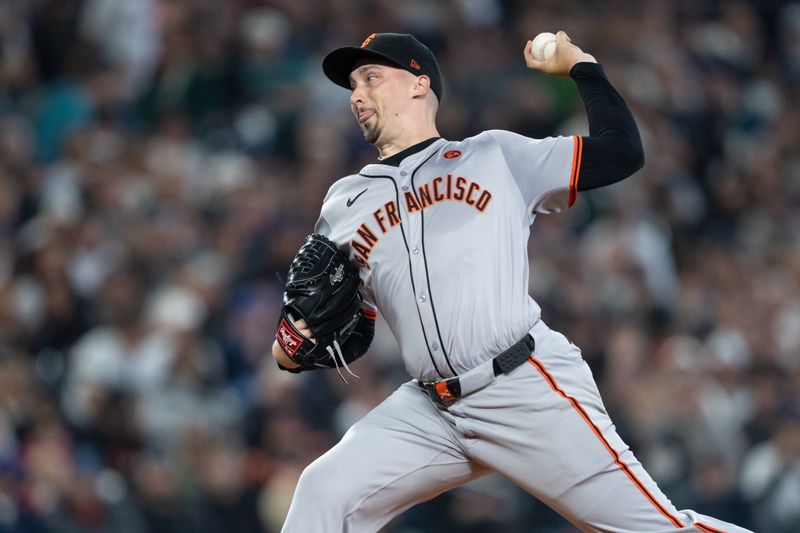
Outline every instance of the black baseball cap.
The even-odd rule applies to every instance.
[[[426,75],[430,78],[431,88],[441,102],[442,96],[442,80],[438,64],[434,55],[431,50],[410,34],[388,33],[374,33],[363,41],[359,47],[351,46],[335,49],[325,57],[322,64],[323,70],[327,77],[336,84],[345,88],[351,89],[349,77],[357,61],[366,58],[378,58],[389,62],[416,75]]]

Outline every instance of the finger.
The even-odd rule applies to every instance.
[[[567,42],[571,42],[571,39],[565,31],[562,30],[557,32],[556,37],[557,42],[561,40],[565,40]]]
[[[299,319],[293,323],[299,333],[313,342],[316,343],[316,342],[313,336],[313,333],[308,326],[307,322],[303,319]]]
[[[313,343],[316,343],[316,341],[311,330],[307,328],[298,329],[298,331],[306,338]]]
[[[527,66],[534,69],[541,70],[544,64],[544,62],[535,59],[532,53],[532,41],[528,40],[525,46],[523,53],[524,58]]]
[[[545,67],[545,62],[536,59],[531,56],[526,56],[525,58],[527,66],[534,69],[539,70],[543,70]]]

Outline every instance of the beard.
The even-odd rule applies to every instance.
[[[376,126],[364,126],[363,131],[364,139],[370,144],[374,145],[377,141],[380,135],[380,129]]]

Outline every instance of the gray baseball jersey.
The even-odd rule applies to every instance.
[[[747,530],[689,510],[676,510],[615,431],[579,349],[541,320],[539,307],[528,294],[528,236],[535,215],[559,211],[574,203],[583,142],[579,136],[535,140],[504,131],[487,131],[459,143],[440,139],[402,160],[398,166],[373,164],[335,183],[327,194],[316,229],[349,251],[359,264],[367,299],[381,311],[399,342],[406,367],[412,376],[425,382],[456,375],[481,378],[483,386],[447,405],[436,402],[411,380],[351,427],[338,444],[306,468],[300,478],[283,531],[299,533],[374,532],[410,506],[493,471],[500,473],[586,531],[643,532],[669,531],[742,532]],[[491,359],[528,333],[535,340],[535,350],[525,363],[497,376]]]
[[[338,244],[350,248],[352,258],[360,264],[366,295],[380,310],[399,343],[408,373],[415,378],[431,380],[463,373],[516,342],[540,316],[540,308],[528,294],[528,235],[535,213],[549,213],[566,207],[575,196],[575,170],[579,157],[580,138],[570,137],[531,139],[506,131],[492,130],[457,143],[441,139],[403,160],[399,167],[377,164],[368,165],[358,174],[341,179],[331,187],[325,199],[316,229]]]

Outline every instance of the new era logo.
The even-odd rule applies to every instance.
[[[421,67],[418,62],[414,59],[412,59],[410,63],[410,67],[415,69],[420,70],[421,68]]]

